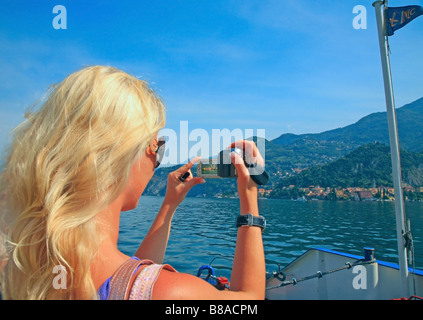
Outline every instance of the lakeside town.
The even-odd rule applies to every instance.
[[[307,188],[299,188],[294,185],[290,185],[279,190],[277,198],[281,198],[301,201],[308,200],[339,200],[362,201],[395,201],[394,188],[390,187],[366,188],[353,187],[343,188],[336,188],[315,186],[311,186]],[[423,187],[415,188],[408,186],[403,186],[404,199],[407,201],[416,201],[423,202]],[[259,187],[258,192],[259,197],[264,198],[275,198],[273,190]]]

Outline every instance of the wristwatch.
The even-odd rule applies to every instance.
[[[260,227],[263,232],[266,227],[266,221],[264,217],[260,216],[253,216],[253,215],[249,213],[250,214],[243,214],[238,216],[237,219],[236,225],[237,227],[246,226],[250,227],[252,226],[256,227]]]

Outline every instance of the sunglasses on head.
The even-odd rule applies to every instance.
[[[154,150],[154,148],[152,148],[152,151],[156,153],[156,163],[155,168],[158,168],[163,158],[165,150],[165,137],[159,137],[157,141],[157,146]]]

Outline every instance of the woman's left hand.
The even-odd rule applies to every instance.
[[[183,166],[173,172],[169,173],[167,183],[166,193],[165,197],[164,202],[170,205],[177,206],[182,202],[191,188],[196,185],[201,183],[205,183],[204,178],[200,177],[193,177],[191,170],[195,163],[199,161],[201,157],[197,157],[192,160]],[[185,179],[185,181],[181,181],[180,178],[185,174],[189,175]]]

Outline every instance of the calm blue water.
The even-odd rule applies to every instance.
[[[311,247],[321,247],[363,256],[363,247],[374,247],[376,259],[397,263],[397,250],[394,202],[342,202],[316,201],[300,202],[285,200],[259,200],[260,214],[266,217],[268,226],[263,235],[267,271],[274,271],[278,262],[283,267]],[[219,274],[230,278],[230,274],[236,239],[235,219],[239,211],[239,201],[235,199],[210,199],[186,198],[175,214],[164,263],[170,264],[179,271],[195,274],[201,265],[210,263],[213,258],[217,258],[212,264]],[[131,255],[136,251],[160,207],[164,198],[142,196],[139,205],[135,210],[122,214],[118,247],[125,253]],[[406,202],[406,216],[410,219],[415,248],[416,268],[423,269],[423,203],[414,203]]]

